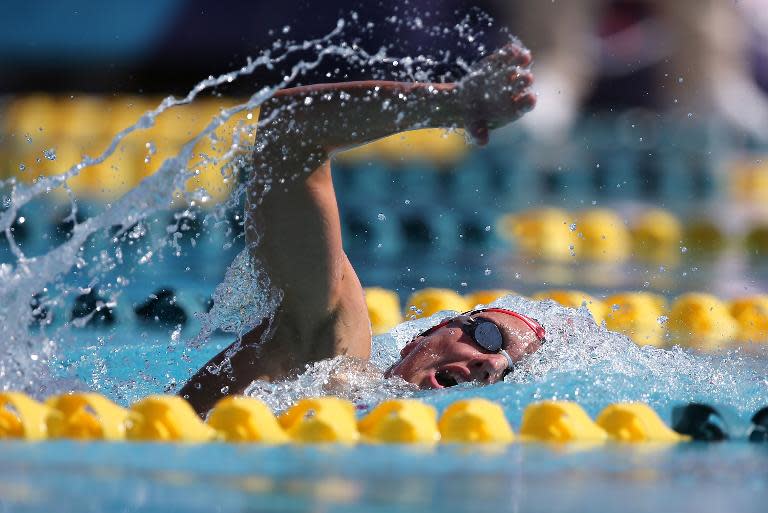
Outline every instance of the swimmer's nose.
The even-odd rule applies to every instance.
[[[486,354],[473,360],[469,364],[469,368],[472,380],[489,384],[494,383],[500,380],[508,366],[506,358],[499,354]]]

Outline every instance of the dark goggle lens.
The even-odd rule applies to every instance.
[[[479,346],[488,351],[493,352],[497,352],[502,348],[503,342],[503,337],[498,327],[494,323],[487,321],[480,321],[475,327],[473,335],[475,340]]]

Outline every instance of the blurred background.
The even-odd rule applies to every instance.
[[[495,133],[487,149],[468,146],[461,134],[423,131],[396,136],[337,157],[334,172],[347,251],[365,286],[395,291],[406,315],[420,315],[432,308],[406,300],[416,290],[437,287],[465,296],[476,290],[507,291],[551,297],[555,288],[573,293],[556,297],[577,307],[585,299],[630,305],[642,294],[659,300],[647,315],[654,321],[667,314],[668,302],[690,291],[705,291],[736,316],[736,301],[748,297],[768,319],[768,263],[768,3],[764,0],[579,0],[557,1],[523,0],[372,2],[285,0],[278,3],[242,0],[66,1],[30,0],[5,4],[0,22],[0,178],[30,182],[39,176],[60,173],[84,154],[94,155],[106,148],[111,138],[169,95],[184,95],[199,79],[233,70],[272,47],[278,37],[301,41],[328,33],[340,17],[354,20],[350,29],[366,49],[392,44],[387,31],[354,30],[418,13],[431,23],[455,24],[481,9],[498,22],[482,34],[489,49],[506,42],[505,26],[532,50],[539,105],[519,123]],[[7,238],[9,232],[28,256],[38,255],[62,240],[94,209],[129,190],[196,133],[223,106],[237,104],[264,84],[276,83],[290,61],[222,88],[160,120],[155,127],[129,139],[110,160],[69,182],[69,190],[26,206],[0,241],[0,263],[17,261]],[[162,265],[155,265],[127,295],[129,308],[139,308],[143,297],[172,285],[189,289],[187,310],[205,309],[212,289],[242,244],[242,236],[230,243],[221,235],[181,216],[171,210],[165,223],[183,226],[187,243]],[[411,56],[437,43],[461,56],[465,48],[417,28],[396,33],[398,54]],[[342,62],[330,60],[299,79],[302,84],[370,78]],[[199,182],[217,202],[226,197],[230,186],[213,165],[200,171]],[[69,211],[67,194],[80,199],[77,215]],[[236,205],[230,210],[235,231],[242,228]],[[7,207],[11,181],[2,190]],[[216,153],[206,142],[197,151]],[[637,339],[653,343],[651,334]]]

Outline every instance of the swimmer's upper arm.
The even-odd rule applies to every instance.
[[[298,353],[301,360],[325,358],[339,354],[366,357],[370,354],[370,324],[361,285],[342,247],[340,221],[331,177],[329,157],[331,152],[361,144],[402,131],[431,126],[454,126],[461,121],[453,84],[435,84],[366,81],[341,84],[318,84],[279,91],[261,110],[254,162],[256,176],[248,183],[246,213],[246,242],[250,252],[264,268],[273,284],[283,291],[282,320],[274,337],[280,345],[291,344],[284,351]],[[385,108],[396,101],[397,109]]]
[[[370,352],[370,327],[361,284],[343,249],[339,215],[332,183],[329,162],[325,162],[307,178],[285,184],[283,189],[273,190],[257,205],[247,205],[246,225],[246,242],[252,255],[264,268],[272,284],[282,290],[281,320],[275,335],[276,342],[291,346],[284,349],[285,358],[293,360],[292,368],[316,360],[342,354],[367,358]]]

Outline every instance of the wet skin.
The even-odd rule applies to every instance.
[[[454,83],[417,83],[373,81],[309,85],[282,90],[262,106],[257,134],[257,149],[253,155],[256,178],[270,176],[270,183],[249,179],[245,212],[246,244],[250,253],[268,275],[272,285],[283,291],[283,300],[269,329],[264,326],[253,330],[219,354],[194,374],[180,392],[202,416],[223,396],[220,391],[225,385],[230,394],[240,393],[255,379],[271,380],[287,377],[315,362],[339,355],[368,360],[371,349],[371,329],[362,286],[343,249],[339,216],[331,175],[331,158],[333,153],[404,131],[425,128],[464,128],[479,146],[488,143],[489,131],[514,121],[534,107],[535,97],[529,88],[533,80],[530,70],[531,54],[521,46],[513,42],[474,64],[463,79]],[[499,380],[505,365],[503,356],[485,354],[462,337],[461,330],[447,326],[405,348],[402,361],[391,372],[421,387],[440,387],[434,376],[450,375],[451,379],[469,379],[489,383]],[[516,359],[536,349],[515,319],[498,320],[512,338],[509,353]],[[212,372],[206,369],[226,369]]]
[[[426,336],[417,336],[402,349],[400,360],[387,371],[387,376],[397,376],[424,389],[438,389],[464,382],[476,382],[486,384],[491,384],[501,380],[507,371],[509,361],[501,354],[488,352],[476,344],[471,337],[460,328],[460,324],[457,320]],[[471,316],[476,319],[485,319],[494,322],[501,330],[504,341],[503,347],[516,363],[539,348],[540,343],[534,332],[523,321],[502,313],[492,312],[484,312]]]

